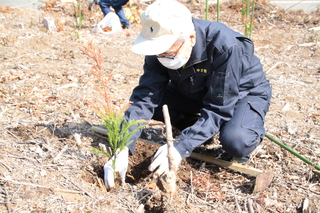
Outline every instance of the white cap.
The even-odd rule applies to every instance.
[[[194,31],[194,26],[192,20],[192,15],[190,11],[187,7],[175,0],[158,0],[147,7],[145,11],[141,15],[141,19],[142,29],[132,47],[132,51],[135,53],[145,55],[155,55],[160,54],[168,50],[175,42],[180,35],[186,33],[190,33]]]

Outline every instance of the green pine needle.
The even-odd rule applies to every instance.
[[[117,114],[109,114],[103,119],[104,121],[104,127],[106,127],[108,140],[114,156],[112,163],[112,167],[114,170],[114,178],[116,178],[116,163],[117,157],[120,151],[133,142],[130,138],[133,137],[131,136],[145,126],[144,121],[145,120],[136,120],[138,121],[133,120],[127,121],[121,116]],[[105,155],[109,157],[109,159],[112,158],[112,154],[108,153],[110,152],[101,151],[98,149],[92,147],[91,149],[92,149],[94,153],[101,154]]]

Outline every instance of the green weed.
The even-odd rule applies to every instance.
[[[242,0],[242,10],[241,8],[242,16],[242,20],[244,27],[244,35],[249,38],[251,38],[253,30],[254,16],[255,4],[256,0]]]
[[[81,0],[77,0],[77,3],[72,4],[74,5],[74,9],[76,21],[76,28],[81,29],[83,25],[83,22],[85,19],[84,15],[82,11],[82,2]]]

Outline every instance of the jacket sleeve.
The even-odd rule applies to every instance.
[[[182,157],[189,157],[193,150],[218,132],[222,124],[228,121],[232,117],[235,105],[239,98],[239,84],[242,71],[242,60],[244,59],[241,48],[235,45],[230,47],[213,60],[211,67],[212,73],[208,78],[206,85],[208,91],[203,99],[204,106],[201,110],[201,116],[194,125],[183,130],[175,145],[176,148]]]
[[[145,120],[147,121],[151,119],[154,113],[154,110],[158,105],[162,97],[169,80],[169,77],[166,69],[161,66],[156,57],[152,56],[146,56],[145,59],[144,68],[143,66],[144,72],[140,78],[138,86],[134,88],[134,89],[130,98],[131,105],[129,107],[126,111],[124,116],[127,121],[132,120]],[[136,143],[136,142],[140,135],[142,130],[140,130],[133,135],[130,140],[131,142],[128,146],[133,155]],[[131,128],[136,128],[135,126]]]

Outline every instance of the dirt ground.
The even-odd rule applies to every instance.
[[[103,18],[99,7],[94,7],[92,11],[88,11],[84,0],[83,11],[85,18],[82,29],[76,29],[74,6],[57,2],[39,10],[17,9],[0,7],[0,191],[0,212],[136,212],[165,212],[158,199],[161,192],[154,184],[151,174],[147,169],[152,155],[160,144],[165,142],[164,124],[151,121],[149,125],[145,128],[137,145],[135,154],[131,156],[125,185],[111,192],[104,189],[102,168],[108,157],[92,153],[91,147],[97,147],[101,144],[107,144],[106,137],[90,131],[91,126],[99,125],[103,122],[94,112],[86,100],[99,97],[94,85],[95,77],[90,71],[93,61],[81,50],[90,42],[101,51],[104,72],[114,74],[109,86],[110,95],[119,103],[126,103],[142,72],[143,56],[132,53],[130,48],[139,32],[140,25],[133,22],[130,28],[110,35],[92,33],[92,28]],[[319,45],[320,31],[315,28],[320,26],[320,10],[309,14],[295,11],[285,11],[265,1],[257,1],[253,38],[255,50],[273,87],[273,99],[265,124],[267,133],[293,149],[315,164],[320,165],[320,107],[319,103],[320,85],[320,50]],[[183,160],[178,173],[178,199],[166,212],[291,212],[319,212],[320,186],[319,177],[312,172],[313,168],[266,137],[251,157],[247,166],[264,171],[271,171],[275,174],[269,187],[259,192],[254,192],[256,177],[212,164],[189,158]],[[236,2],[223,4],[221,10],[221,22],[240,32],[244,32],[241,20],[240,4]],[[195,152],[207,153],[216,158],[224,154],[216,138],[211,144],[199,147]],[[197,18],[205,18],[205,4],[194,1],[186,4]],[[55,19],[57,28],[51,31],[47,30],[42,23],[44,17],[51,17]],[[213,5],[210,9],[209,20],[215,20],[216,14]],[[131,8],[144,9],[146,4],[132,4]],[[144,141],[158,143],[149,144]]]

